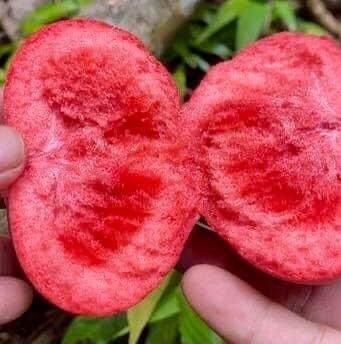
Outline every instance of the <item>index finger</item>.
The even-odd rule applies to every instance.
[[[294,311],[300,311],[311,292],[312,286],[295,285],[288,282],[279,280],[255,268],[244,260],[221,239],[215,232],[206,230],[196,226],[188,239],[177,267],[180,271],[185,271],[194,265],[203,264],[210,264],[227,270],[245,281],[271,299],[284,305]]]
[[[322,344],[336,344],[341,343],[341,333],[329,327],[314,323],[303,318],[263,296],[244,282],[225,270],[216,267],[205,265],[199,265],[186,272],[183,281],[183,288],[188,301],[204,320],[224,338],[238,344],[290,344],[294,343],[307,344],[317,343]]]

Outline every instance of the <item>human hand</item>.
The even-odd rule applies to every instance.
[[[341,279],[322,286],[301,286],[278,280],[259,271],[247,264],[226,246],[216,234],[197,227],[190,237],[180,262],[180,268],[186,271],[183,278],[182,286],[187,299],[192,306],[205,321],[218,333],[225,339],[235,344],[341,344]]]
[[[32,301],[32,291],[29,285],[18,277],[20,275],[20,271],[12,245],[8,236],[1,234],[0,237],[0,325],[4,324],[19,317],[29,306]],[[24,165],[24,147],[23,142],[20,136],[14,129],[0,125],[0,191],[4,194],[9,185],[18,177],[22,170]],[[2,102],[0,96],[0,108],[2,108]]]

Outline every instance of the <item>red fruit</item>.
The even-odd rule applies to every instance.
[[[210,224],[246,259],[261,269],[281,278],[297,282],[321,282],[341,275],[341,206],[340,199],[341,135],[341,49],[333,40],[296,33],[282,33],[263,40],[245,50],[231,62],[222,63],[212,68],[183,111],[189,117],[199,142],[197,155],[202,171],[203,183],[199,188],[202,195],[202,213]]]
[[[22,176],[11,189],[9,194],[10,224],[16,251],[23,268],[34,285],[47,299],[68,311],[75,313],[102,315],[119,312],[136,303],[156,286],[175,264],[186,238],[196,219],[194,208],[195,199],[182,166],[185,158],[186,144],[178,138],[182,126],[179,114],[179,98],[174,84],[167,72],[134,36],[128,33],[95,21],[73,20],[50,25],[34,35],[23,44],[12,65],[5,89],[5,113],[8,124],[17,128],[22,133],[28,152],[27,166]]]

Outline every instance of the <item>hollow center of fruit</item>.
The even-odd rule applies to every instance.
[[[122,170],[112,180],[108,181],[99,177],[87,182],[85,195],[74,195],[75,191],[69,190],[69,197],[76,197],[76,204],[68,211],[69,226],[62,230],[59,235],[59,239],[65,249],[73,258],[89,264],[99,264],[103,262],[107,254],[124,248],[140,230],[147,219],[153,215],[151,211],[151,203],[160,193],[162,188],[160,178],[155,176],[127,170]]]
[[[294,219],[300,216],[302,220],[311,221],[329,219],[336,215],[339,202],[339,183],[337,179],[337,163],[332,151],[327,152],[329,142],[318,132],[307,132],[287,121],[276,121],[276,115],[271,116],[259,107],[248,104],[233,106],[227,111],[218,114],[216,118],[209,123],[207,131],[203,138],[203,143],[208,159],[208,169],[213,176],[213,189],[224,198],[229,198],[228,203],[233,203],[233,199],[241,199],[246,200],[244,206],[256,207],[255,211],[278,214],[289,214]],[[327,154],[323,154],[323,150],[332,158],[327,158]]]

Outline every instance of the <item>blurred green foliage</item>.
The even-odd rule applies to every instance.
[[[26,37],[38,30],[45,25],[56,21],[69,18],[77,15],[82,7],[88,5],[92,0],[55,0],[40,6],[33,12],[27,16],[20,26],[20,36],[18,40],[14,42],[7,42],[0,45],[0,86],[4,83],[6,77],[6,73],[11,60],[22,40]]]
[[[177,83],[182,97],[186,98],[211,65],[234,56],[238,51],[261,37],[280,31],[299,31],[319,35],[328,35],[327,31],[317,24],[300,16],[298,2],[293,0],[230,0],[215,2],[207,0],[203,2],[192,19],[177,35],[173,43],[162,57],[163,62],[169,66]]]
[[[124,343],[135,344],[139,343],[154,344],[223,344],[223,341],[195,314],[186,301],[180,289],[180,274],[176,272],[172,272],[164,281],[159,289],[153,292],[140,303],[131,309],[125,314],[108,318],[99,319],[80,317],[75,318],[66,333],[62,344],[74,344],[91,342],[96,344],[119,343],[123,336]]]
[[[78,14],[82,6],[85,6],[91,2],[91,0],[63,0],[50,3],[44,4],[37,8],[37,10],[30,14],[21,24],[21,31],[24,36],[29,35],[38,30],[43,26],[47,24],[51,23],[64,18],[68,18],[74,16]]]
[[[284,30],[305,32],[318,35],[328,34],[321,26],[300,15],[296,0],[274,0],[270,1],[242,0],[211,1],[205,0],[191,20],[177,35],[167,51],[162,55],[162,60],[172,72],[183,99],[188,96],[212,64],[233,57],[236,52],[263,36]],[[139,343],[152,344],[223,344],[222,340],[193,312],[182,294],[180,286],[180,275],[174,271],[168,276],[160,287],[140,303],[124,314],[107,318],[95,318],[75,317],[64,337],[62,344],[94,343],[95,344],[124,343],[135,344]],[[58,20],[71,17],[78,14],[81,7],[86,5],[92,0],[56,0],[40,7],[26,18],[21,25],[21,39],[15,42],[6,42],[0,46],[0,83],[4,82],[7,68],[11,59],[22,39],[47,24]]]

